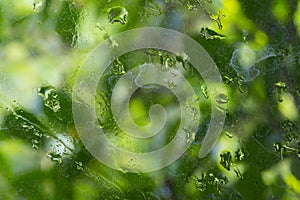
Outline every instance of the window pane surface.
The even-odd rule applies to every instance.
[[[296,0],[253,1],[245,0],[115,0],[21,0],[17,1],[1,0],[0,5],[0,199],[189,199],[300,199],[300,193],[300,34],[300,3]]]

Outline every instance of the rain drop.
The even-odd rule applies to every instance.
[[[63,163],[62,162],[62,156],[59,154],[57,154],[53,152],[52,152],[48,154],[48,157],[53,161],[57,162],[59,164]]]
[[[228,98],[227,98],[226,94],[219,94],[215,99],[218,103],[223,104],[224,104],[228,102]]]
[[[83,170],[83,166],[82,162],[78,161],[75,161],[76,166],[77,170]]]
[[[125,8],[120,6],[115,6],[117,7],[112,7],[109,11],[109,22],[113,24],[116,22],[117,22],[123,25],[127,23],[127,20],[128,12]]]
[[[167,84],[168,88],[172,89],[171,90],[175,89],[176,85],[175,83],[170,80],[167,80]]]
[[[276,83],[275,82],[275,86],[277,89],[277,94],[278,100],[279,102],[283,102],[282,91],[287,91],[287,87],[285,83],[281,81]]]
[[[208,93],[208,89],[206,85],[205,84],[201,84],[201,91],[203,95],[206,99],[209,97]]]

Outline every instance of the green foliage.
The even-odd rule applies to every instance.
[[[295,14],[300,12],[298,1],[288,1],[290,6],[283,7],[284,1],[261,1],[231,0],[227,1],[187,0],[143,1],[69,0],[57,1],[51,0],[35,1],[29,5],[24,1],[17,2],[4,0],[0,4],[0,148],[0,199],[265,199],[300,199],[300,135],[300,91],[300,56],[299,29],[294,22],[300,17]],[[226,89],[226,95],[220,95],[215,99],[218,103],[227,104],[226,117],[223,134],[212,152],[205,159],[198,159],[198,153],[211,117],[211,96],[206,84],[190,63],[188,56],[183,53],[176,55],[160,50],[147,49],[128,53],[115,59],[99,81],[95,99],[96,114],[101,127],[111,140],[117,141],[119,146],[138,151],[154,150],[173,139],[180,122],[180,119],[168,126],[168,132],[165,140],[158,143],[148,141],[137,145],[134,140],[122,136],[123,132],[118,128],[110,109],[112,90],[121,76],[136,66],[149,62],[161,64],[162,69],[182,66],[184,75],[197,93],[196,102],[201,112],[200,126],[190,147],[182,157],[168,167],[155,172],[143,174],[134,174],[114,170],[97,161],[82,144],[73,121],[71,89],[79,66],[83,63],[89,50],[105,39],[110,41],[112,49],[118,46],[112,34],[139,27],[156,26],[175,29],[188,35],[201,44],[214,60],[222,76]],[[167,108],[170,103],[178,104],[175,96],[163,87],[153,86],[137,90],[131,100],[131,108],[132,116],[137,123],[144,125],[149,122],[148,112],[151,105],[159,103]],[[282,7],[286,15],[279,12]],[[28,108],[28,100],[32,106]]]

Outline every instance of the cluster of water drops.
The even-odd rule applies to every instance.
[[[59,111],[61,107],[60,104],[59,99],[58,101],[58,96],[54,88],[55,87],[49,86],[45,86],[38,89],[38,93],[42,98],[45,106],[52,110],[55,113]]]

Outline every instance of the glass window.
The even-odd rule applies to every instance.
[[[300,199],[300,193],[300,46],[300,5],[297,0],[252,1],[242,0],[140,0],[133,1],[121,0],[21,0],[17,1],[1,0],[0,5],[0,199],[213,199]]]

